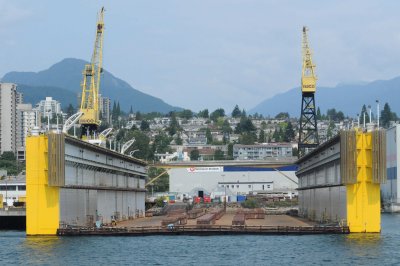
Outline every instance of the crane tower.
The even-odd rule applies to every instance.
[[[99,116],[99,100],[100,78],[102,71],[102,56],[103,42],[104,22],[103,18],[104,14],[104,7],[102,7],[97,19],[96,35],[93,53],[90,64],[86,64],[83,71],[83,80],[81,84],[82,94],[80,112],[84,114],[80,117],[79,122],[81,125],[81,134],[82,136],[86,135],[87,137],[95,135],[98,127],[101,123]]]
[[[302,54],[303,59],[301,84],[302,94],[301,114],[300,119],[299,141],[298,143],[299,153],[299,157],[303,156],[308,151],[313,149],[319,145],[319,141],[318,137],[316,115],[315,99],[314,96],[316,89],[316,82],[317,78],[315,74],[315,66],[312,61],[311,50],[309,46],[308,38],[307,34],[308,28],[304,26],[303,29]]]

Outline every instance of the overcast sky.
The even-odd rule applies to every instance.
[[[91,56],[95,32],[96,14],[101,6],[105,6],[104,68],[141,91],[163,99],[170,104],[198,111],[205,108],[213,110],[221,106],[230,112],[236,104],[247,110],[273,95],[299,86],[301,67],[301,31],[303,24],[309,27],[309,38],[320,86],[333,86],[338,83],[387,79],[400,75],[400,1],[325,1],[207,0],[97,1],[93,0],[43,1],[16,1],[0,0],[0,77],[10,71],[40,71],[67,57],[89,60]]]

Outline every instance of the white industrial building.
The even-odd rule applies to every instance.
[[[399,154],[400,150],[400,125],[398,124],[387,130],[386,146],[387,152],[387,182],[381,185],[381,196],[386,210],[394,212],[400,212],[400,194],[398,193],[400,190],[400,181],[399,183],[400,170],[398,166],[400,165],[400,158]]]
[[[202,161],[180,162],[173,164],[169,164],[169,176],[170,192],[181,194],[186,193],[192,196],[211,195],[223,192],[227,195],[244,195],[260,193],[267,194],[287,194],[291,196],[297,194],[298,180],[295,174],[297,167],[294,163],[294,159],[285,158],[273,159],[275,160],[261,161]]]

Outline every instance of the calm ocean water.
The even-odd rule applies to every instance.
[[[382,219],[382,234],[322,235],[296,236],[206,236],[202,237],[190,236],[161,236],[137,237],[25,237],[25,232],[9,231],[0,231],[0,265],[101,265],[113,264],[134,265],[290,265],[294,264],[309,265],[400,265],[400,215],[393,215],[383,214]]]

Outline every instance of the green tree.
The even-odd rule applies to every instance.
[[[327,133],[327,137],[328,139],[332,138],[333,134],[333,131],[335,127],[335,124],[333,120],[331,120],[329,125],[328,128]]]
[[[183,143],[183,141],[180,135],[179,133],[175,140],[176,145],[182,145]]]
[[[318,106],[316,116],[317,120],[321,120],[322,119],[321,114],[320,108]]]
[[[142,120],[141,122],[140,129],[142,131],[148,131],[150,130],[150,126],[149,124],[146,120]]]
[[[135,141],[125,154],[130,154],[130,152],[135,151],[133,155],[134,157],[146,160],[150,160],[153,159],[154,155],[151,149],[150,144],[150,139],[145,133],[137,129],[135,130],[126,131],[124,138],[125,142],[135,137]]]
[[[115,101],[113,101],[112,115],[112,119],[115,121],[118,117],[117,112],[117,106]]]
[[[0,158],[2,160],[7,160],[12,161],[16,160],[16,157],[12,151],[6,151],[4,152],[3,152]]]
[[[223,117],[225,116],[225,112],[223,108],[219,108],[217,109],[213,112],[210,115],[210,119],[214,121],[215,123],[219,117]]]
[[[116,114],[118,118],[121,114],[120,104],[119,101],[118,101],[116,109]]]
[[[260,143],[264,143],[265,141],[265,134],[264,130],[260,130],[260,132],[258,142]]]
[[[360,119],[360,124],[363,125],[364,123],[364,113],[365,115],[365,123],[368,123],[369,121],[369,115],[367,111],[367,109],[365,103],[362,107]]]
[[[279,142],[279,135],[278,128],[275,128],[272,138],[273,138],[274,142]]]
[[[190,119],[193,117],[193,112],[191,110],[187,109],[184,110],[179,114],[181,118]]]
[[[142,113],[141,115],[140,111],[137,111],[135,115],[135,120],[138,120],[139,121],[143,119],[142,117]]]
[[[158,179],[154,181],[153,186],[154,192],[164,192],[169,191],[169,175],[167,171],[166,173],[166,169],[162,168],[150,167],[148,171],[148,174],[150,181],[154,178],[156,178]]]
[[[295,137],[295,133],[292,125],[290,121],[289,121],[285,129],[284,137],[284,141],[287,142],[288,142],[292,141]]]
[[[2,169],[6,170],[8,175],[17,175],[20,171],[25,169],[25,164],[16,161],[16,158],[13,152],[9,151],[5,151],[0,157],[0,169]]]
[[[239,138],[240,143],[244,145],[253,145],[257,139],[257,135],[253,132],[244,132],[246,133],[242,133]]]
[[[233,116],[231,117],[238,118],[236,117],[241,117],[242,113],[238,106],[239,105],[236,105],[233,110],[231,115]]]
[[[392,114],[391,109],[388,103],[385,103],[384,108],[381,112],[381,121],[382,127],[387,128],[390,126],[390,121],[393,121],[393,112]]]
[[[216,151],[215,149],[214,156],[214,160],[224,160],[225,156],[224,157],[224,152],[221,150],[217,149]]]
[[[67,115],[68,117],[72,116],[75,112],[75,110],[72,104],[69,104],[66,110]]]
[[[176,118],[175,112],[171,112],[170,115],[171,121],[169,127],[167,129],[170,136],[173,136],[180,128],[178,122]]]
[[[211,132],[212,131],[208,128],[207,127],[206,132],[207,144],[211,144],[213,142],[213,138]]]
[[[331,108],[333,109],[328,109],[327,111],[327,115],[328,119],[335,121],[338,119],[336,119],[337,113],[335,108]]]
[[[171,152],[171,149],[169,145],[172,139],[165,133],[161,131],[154,137],[154,140],[151,147],[151,152],[153,156],[151,159],[155,159],[154,156],[154,153],[162,153]]]
[[[199,160],[200,156],[199,150],[197,149],[193,149],[190,153],[190,160],[195,161],[195,160]]]
[[[209,118],[209,113],[208,109],[203,109],[205,110],[199,111],[198,116],[198,117],[205,118]]]
[[[284,133],[282,129],[282,127],[279,127],[278,135],[279,137],[279,142],[283,142],[284,140]]]
[[[229,160],[233,160],[233,145],[234,145],[233,143],[229,143],[228,145],[227,158]]]
[[[240,134],[244,132],[253,132],[257,129],[256,128],[252,122],[251,119],[246,117],[242,116],[239,123],[237,125],[235,129],[235,133]]]
[[[233,130],[232,129],[229,122],[227,121],[229,120],[224,120],[222,127],[222,132],[224,133],[231,134]]]
[[[262,121],[261,123],[261,127],[264,131],[267,127],[267,123],[264,121]]]
[[[282,112],[278,113],[275,117],[277,119],[289,119],[290,117],[288,112]]]
[[[292,149],[292,155],[293,157],[297,157],[298,155],[298,147],[297,149],[296,147]]]

